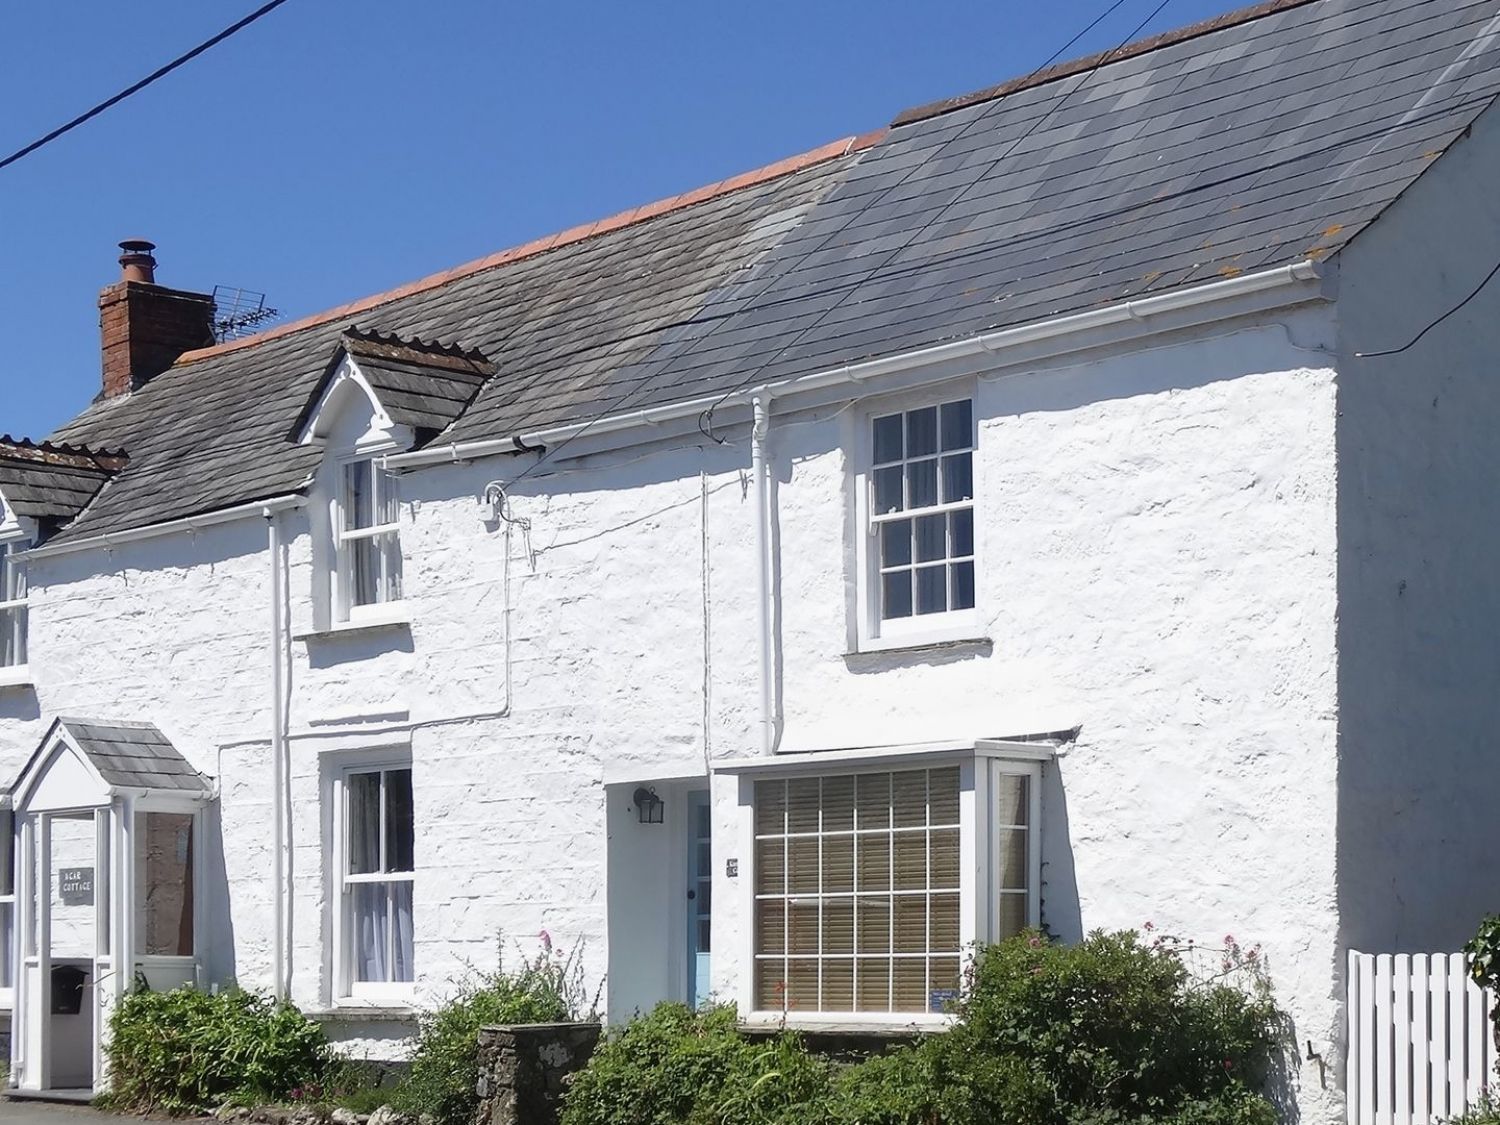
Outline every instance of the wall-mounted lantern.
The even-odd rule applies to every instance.
[[[635,789],[633,796],[633,802],[637,810],[639,823],[644,824],[659,824],[664,822],[664,802],[656,793],[654,789],[642,786]]]

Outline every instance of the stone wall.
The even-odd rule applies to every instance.
[[[484,1028],[480,1031],[477,1091],[480,1101],[475,1125],[554,1125],[560,1116],[560,1100],[568,1077],[587,1063],[598,1043],[602,1029],[599,1023],[547,1023]]]

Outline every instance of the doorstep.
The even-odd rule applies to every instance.
[[[90,1105],[96,1095],[91,1089],[74,1089],[33,1090],[7,1089],[3,1091],[5,1098],[12,1101],[28,1101],[61,1104]]]

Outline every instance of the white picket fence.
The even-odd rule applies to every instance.
[[[1348,965],[1348,1048],[1346,1076],[1347,1121],[1352,1125],[1428,1125],[1462,1113],[1477,1101],[1482,1087],[1495,1082],[1496,1053],[1488,1015],[1495,1003],[1495,994],[1482,990],[1468,977],[1463,954],[1373,955],[1350,951]]]

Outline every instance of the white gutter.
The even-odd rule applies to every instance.
[[[287,833],[283,795],[286,785],[283,665],[283,605],[284,597],[281,567],[280,513],[269,505],[261,510],[267,522],[267,546],[270,564],[271,749],[272,761],[273,833],[273,992],[277,1000],[287,999],[286,883],[285,842]]]
[[[714,395],[501,438],[457,443],[388,456],[384,462],[390,468],[407,468],[526,451],[576,437],[579,433],[603,434],[697,416],[733,401],[771,394],[777,396],[900,373],[970,357],[983,356],[1119,325],[1137,325],[1159,315],[1210,306],[1319,280],[1324,273],[1318,264],[1309,260],[1241,276],[994,331],[901,354],[853,363],[807,375],[735,390],[727,395]]]
[[[776,739],[774,708],[774,681],[770,547],[770,493],[766,447],[769,430],[769,394],[758,394],[753,398],[752,459],[751,467],[755,525],[753,538],[756,556],[760,689],[760,716],[763,754],[774,754]]]
[[[172,520],[114,532],[109,532],[57,544],[38,547],[26,552],[27,558],[52,557],[97,548],[105,548],[178,532],[189,531],[265,514],[299,508],[308,503],[305,496],[289,494]]]

